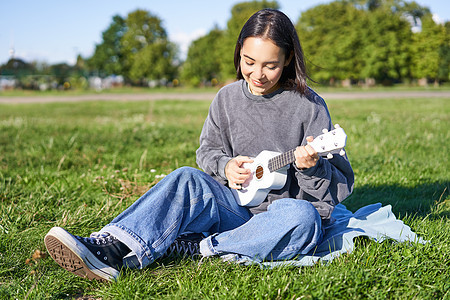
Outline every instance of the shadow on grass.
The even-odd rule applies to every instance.
[[[375,203],[380,203],[384,206],[389,204],[392,205],[393,211],[398,218],[402,218],[406,215],[420,217],[424,217],[431,214],[436,217],[450,217],[450,202],[449,195],[450,181],[444,181],[419,185],[414,187],[406,187],[398,185],[368,186],[370,185],[355,187],[352,195],[342,203],[350,210],[354,212],[358,209],[364,206]]]

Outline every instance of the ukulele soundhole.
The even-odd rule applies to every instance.
[[[263,176],[264,171],[262,166],[258,166],[256,169],[256,170],[255,174],[257,179],[260,180]]]

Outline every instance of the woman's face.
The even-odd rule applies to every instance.
[[[245,39],[241,51],[241,57],[240,66],[243,77],[249,85],[252,94],[259,95],[263,95],[268,94],[278,89],[280,85],[278,82],[282,74],[284,67],[288,65],[290,60],[287,60],[282,49],[276,45],[269,39],[264,39],[256,37],[250,37]]]

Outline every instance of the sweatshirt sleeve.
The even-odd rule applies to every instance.
[[[352,168],[346,155],[342,156],[336,153],[331,160],[324,157],[320,157],[318,163],[314,167],[304,170],[300,170],[294,165],[295,174],[300,190],[297,198],[308,200],[314,205],[323,219],[329,219],[335,206],[342,201],[352,193],[354,182],[354,174]],[[322,129],[326,128],[329,130],[333,130],[328,110],[325,103],[320,97],[316,95],[322,103],[312,115],[310,122],[306,129],[304,139],[310,135],[315,137],[321,133]],[[307,144],[305,139],[302,144]]]
[[[323,219],[329,219],[335,206],[342,201],[352,193],[354,182],[354,173],[346,156],[334,155],[332,159],[320,158],[316,166],[309,169],[296,171],[296,177],[301,188],[301,192],[300,197],[311,202],[315,207]]]
[[[226,178],[224,170],[226,165],[231,158],[231,154],[227,154],[223,140],[223,130],[221,127],[221,116],[217,96],[216,96],[211,105],[200,136],[200,145],[196,152],[197,164],[202,169],[208,174],[214,177],[221,182],[225,184]]]

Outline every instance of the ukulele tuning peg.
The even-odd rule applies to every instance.
[[[327,133],[328,131],[329,130],[325,128],[321,131],[324,133]]]
[[[342,148],[342,150],[340,150],[339,154],[342,156],[346,155],[345,154],[345,152]]]
[[[327,157],[328,159],[332,159],[333,158],[333,154],[329,153],[328,152]]]
[[[336,128],[340,128],[340,125],[339,124],[335,124],[334,127]]]

